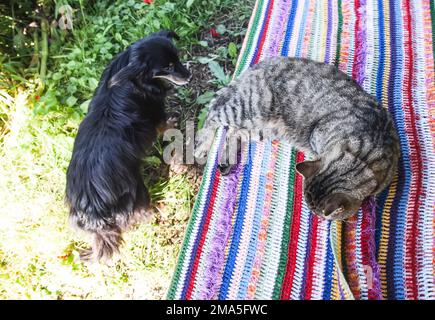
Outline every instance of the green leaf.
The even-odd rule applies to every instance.
[[[205,106],[200,112],[198,116],[198,129],[202,129],[207,116],[208,110],[207,106],[206,108]]]
[[[214,96],[214,92],[210,91],[208,91],[204,93],[197,97],[196,102],[197,104],[204,105],[211,101],[212,100]]]
[[[208,64],[209,68],[212,73],[222,84],[226,84],[228,80],[228,79],[222,67],[215,61],[210,61]]]
[[[235,43],[234,42],[230,42],[228,46],[228,52],[231,58],[236,58],[237,56],[237,47]]]
[[[55,72],[54,74],[53,72],[52,78],[54,81],[58,81],[59,80],[63,77],[61,73],[57,72]]]
[[[208,42],[206,41],[199,41],[198,44],[203,47],[208,47]]]
[[[76,68],[77,64],[77,62],[73,61],[69,61],[66,66],[67,66],[67,68],[71,70]]]
[[[186,3],[186,7],[189,8],[191,7],[195,0],[188,0]]]
[[[71,107],[74,106],[77,101],[77,98],[73,97],[75,96],[71,96],[67,98],[66,103],[67,105]]]
[[[226,59],[228,54],[228,50],[227,47],[223,46],[222,47],[218,47],[216,50],[216,51],[220,57],[223,57],[221,58]]]
[[[115,35],[115,39],[119,42],[123,41],[122,40],[122,37],[120,33],[117,32]]]
[[[222,35],[227,31],[225,26],[221,24],[217,26],[216,29],[217,32]]]
[[[94,78],[89,78],[88,81],[89,85],[89,89],[93,91],[97,88],[98,84],[98,80]]]
[[[71,85],[70,83],[67,87],[67,91],[69,94],[73,94],[77,92],[77,86],[76,86],[71,83]]]
[[[211,57],[199,57],[198,56],[197,61],[202,64],[207,64],[214,59],[210,58]]]
[[[91,99],[87,99],[89,100],[84,101],[79,107],[84,114],[87,114],[90,102],[91,102]]]
[[[175,3],[170,2],[166,2],[161,8],[163,11],[169,13],[169,12],[173,12],[175,9]]]
[[[161,164],[161,159],[156,156],[149,156],[145,158],[145,162],[150,165],[154,167],[159,167]]]
[[[154,25],[155,29],[160,29],[160,21],[158,20],[154,20],[153,23],[153,27]]]

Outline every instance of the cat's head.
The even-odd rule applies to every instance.
[[[304,194],[306,202],[310,209],[316,214],[328,220],[344,220],[356,213],[359,209],[364,199],[373,194],[378,184],[375,176],[372,170],[362,161],[346,150],[345,151],[335,152],[315,160],[298,163],[296,167],[297,171],[304,176]]]

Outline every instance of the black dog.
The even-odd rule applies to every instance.
[[[89,112],[79,127],[70,164],[67,172],[66,199],[70,207],[70,217],[72,224],[94,235],[94,243],[91,249],[83,251],[81,257],[86,260],[107,260],[117,251],[122,241],[122,232],[144,215],[149,207],[149,194],[143,183],[142,170],[142,162],[146,149],[152,145],[157,136],[157,131],[165,125],[167,119],[164,110],[165,96],[170,87],[166,81],[179,85],[186,84],[190,77],[189,71],[180,63],[177,50],[172,42],[172,38],[178,38],[173,31],[159,31],[133,44],[127,49],[114,58],[105,70],[90,105]]]

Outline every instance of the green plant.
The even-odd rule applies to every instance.
[[[230,82],[231,78],[230,74],[226,74],[222,67],[215,61],[209,61],[208,66],[213,75],[214,75],[215,79],[209,81],[216,84],[221,87],[222,87],[226,85]]]

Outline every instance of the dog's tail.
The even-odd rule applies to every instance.
[[[120,253],[120,247],[123,243],[122,233],[130,229],[131,226],[150,217],[152,213],[149,209],[149,196],[145,187],[141,184],[135,193],[129,193],[125,198],[119,197],[117,207],[111,206],[105,214],[101,214],[102,210],[95,205],[100,203],[92,199],[84,198],[70,200],[67,192],[67,203],[70,207],[69,221],[71,226],[77,229],[85,232],[92,236],[92,243],[89,249],[80,250],[80,256],[81,260],[91,262],[100,262],[104,263],[109,262],[113,255]],[[84,204],[93,203],[94,205],[86,211],[84,208],[78,208]]]
[[[121,228],[114,226],[113,228],[106,230],[92,231],[93,239],[93,243],[91,248],[82,250],[80,253],[80,258],[84,261],[92,262],[96,261],[101,262],[106,262],[110,260],[114,254],[119,253],[119,247],[123,244],[122,232]]]

